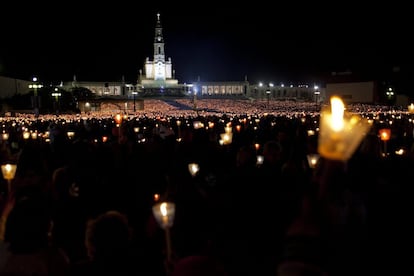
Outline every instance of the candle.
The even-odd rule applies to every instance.
[[[316,168],[317,163],[318,163],[319,158],[319,154],[308,154],[307,157],[309,167],[312,169]]]
[[[380,139],[383,141],[388,141],[390,139],[391,135],[391,129],[385,128],[387,129],[380,129],[379,132]]]
[[[2,133],[2,140],[6,141],[7,139],[8,141],[9,135],[8,133]]]
[[[162,222],[165,227],[168,226],[168,219],[167,204],[166,202],[162,202],[160,206],[160,210],[161,214]]]
[[[379,132],[380,139],[384,142],[384,146],[382,155],[385,156],[387,156],[388,155],[387,150],[387,141],[390,140],[391,134],[391,129],[387,128],[383,128],[385,129],[380,129]]]
[[[262,165],[264,160],[264,156],[262,155],[257,155],[256,160],[256,165],[260,166],[261,165]]]
[[[28,131],[24,131],[23,134],[23,139],[27,140],[28,139],[30,138],[30,132]]]
[[[228,145],[232,143],[232,135],[231,131],[230,133],[225,132],[227,133],[224,133],[220,134],[221,142],[222,140],[223,145]]]
[[[172,202],[161,202],[155,204],[152,209],[154,217],[161,228],[166,229],[170,227],[172,227],[174,219],[175,213],[175,204]]]
[[[199,165],[196,163],[192,163],[188,164],[188,169],[192,177],[193,175],[193,177],[198,173],[199,169]]]
[[[115,122],[119,125],[122,121],[122,116],[119,114],[118,113],[115,117]]]
[[[69,139],[73,139],[73,138],[75,134],[75,132],[73,131],[69,131],[68,130],[67,135]]]
[[[414,113],[414,105],[412,102],[408,107],[408,112],[410,113]]]
[[[3,164],[5,165],[1,165],[1,169],[3,176],[4,179],[9,180],[13,179],[15,175],[17,167],[17,165],[15,164]]]
[[[204,127],[204,124],[200,121],[194,121],[193,124],[193,128],[195,129],[199,129]]]
[[[367,120],[355,114],[346,113],[344,104],[340,98],[334,95],[331,99],[331,110],[324,110],[321,112],[320,123],[320,128],[318,142],[318,151],[320,155],[328,159],[347,161],[350,158],[371,126],[367,121]]]

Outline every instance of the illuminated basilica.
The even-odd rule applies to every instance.
[[[119,100],[124,100],[131,101],[141,97],[177,96],[181,97],[185,96],[210,98],[211,97],[246,97],[252,99],[273,99],[282,100],[292,99],[305,101],[309,100],[322,101],[323,99],[320,89],[317,92],[313,86],[303,85],[290,85],[286,86],[282,84],[250,84],[246,76],[244,80],[236,81],[207,82],[198,80],[192,83],[181,83],[176,79],[171,58],[166,56],[163,32],[160,15],[158,12],[156,19],[153,47],[153,54],[152,61],[149,56],[144,60],[143,69],[139,69],[136,85],[125,81],[123,77],[121,81],[103,82],[80,81],[74,76],[72,81],[63,83],[59,86],[69,90],[78,87],[88,88],[93,94],[99,98],[119,98]],[[13,91],[19,91],[17,85],[19,82],[13,79],[4,78],[4,80],[0,79],[0,87],[8,87],[15,84]],[[28,87],[25,83],[22,87]]]
[[[143,76],[141,69],[138,77],[137,88],[138,92],[140,92],[144,95],[167,94],[167,95],[184,93],[185,87],[186,86],[178,84],[178,80],[173,78],[175,71],[173,70],[172,65],[171,58],[166,59],[165,50],[165,45],[162,31],[162,27],[159,12],[158,14],[155,28],[154,45],[154,53],[152,62],[147,56],[144,66],[145,71]]]

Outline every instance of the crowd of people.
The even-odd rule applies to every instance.
[[[371,120],[372,126],[350,159],[343,162],[320,157],[316,167],[308,163],[307,154],[318,153],[318,132],[321,107],[312,103],[235,100],[226,99],[212,100],[178,99],[173,104],[159,100],[145,100],[145,109],[129,114],[111,110],[73,115],[44,115],[18,114],[14,117],[1,117],[1,164],[14,163],[18,168],[9,188],[5,178],[0,181],[0,205],[1,217],[0,240],[0,275],[152,275],[156,276],[225,275],[271,275],[275,276],[298,275],[367,275],[379,273],[401,273],[409,262],[406,252],[411,232],[408,227],[410,214],[410,179],[414,158],[412,114],[405,111],[394,111],[385,106],[349,105],[346,109]],[[162,201],[174,202],[176,207],[174,223],[170,230],[172,258],[167,258],[165,231],[156,223],[151,206]],[[383,128],[391,129],[391,140],[384,142],[377,133]],[[192,175],[188,168],[189,163],[196,163],[201,169]],[[220,138],[222,133],[232,133],[232,139],[225,144]]]

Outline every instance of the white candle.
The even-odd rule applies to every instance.
[[[339,97],[335,96],[331,98],[331,111],[325,110],[321,113],[320,122],[320,130],[318,142],[318,153],[325,158],[344,161],[349,159],[371,126],[367,120],[355,114],[346,113],[344,105],[342,101]]]

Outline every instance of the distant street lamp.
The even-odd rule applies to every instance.
[[[193,107],[194,109],[197,113],[198,115],[197,104],[197,87],[194,87],[193,90]]]
[[[133,110],[135,114],[136,111],[136,95],[139,94],[135,91],[132,92],[133,98]]]
[[[315,85],[314,88],[315,104],[317,107],[319,98],[320,93],[319,86]]]
[[[266,90],[267,98],[267,105],[269,105],[270,101],[270,97],[271,91],[270,90]]]
[[[34,110],[35,116],[38,117],[39,113],[39,102],[37,89],[44,87],[40,84],[35,83],[38,81],[37,77],[33,77],[32,80],[34,83],[29,85],[29,88],[32,89],[33,89],[34,93],[32,101],[32,106]]]
[[[388,87],[387,91],[386,92],[387,99],[390,104],[393,99],[395,94],[393,89],[392,87]]]
[[[61,97],[61,93],[59,91],[58,93],[58,88],[55,88],[54,91],[56,91],[51,94],[54,98],[55,96],[55,110],[58,115],[59,109],[59,98]]]

